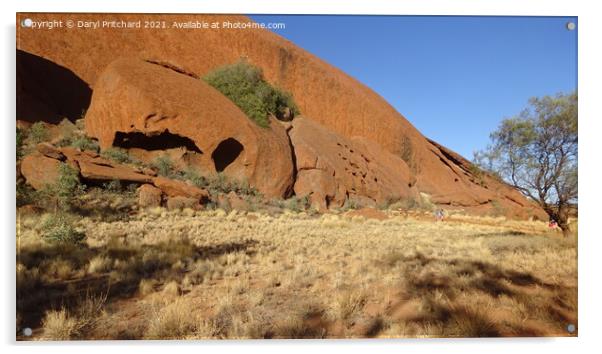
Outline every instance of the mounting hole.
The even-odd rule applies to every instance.
[[[570,324],[568,325],[567,326],[567,331],[570,333],[574,333],[576,329],[574,324]]]
[[[570,22],[567,22],[566,26],[567,30],[572,31],[576,28],[576,24],[574,22],[568,21]]]

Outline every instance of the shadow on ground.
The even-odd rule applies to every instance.
[[[17,310],[18,322],[24,327],[36,328],[41,325],[41,321],[46,311],[63,308],[70,309],[86,298],[105,297],[109,300],[128,298],[136,295],[141,279],[154,279],[160,284],[174,280],[179,283],[188,271],[187,266],[201,260],[213,259],[233,252],[243,252],[250,255],[254,253],[253,246],[257,244],[255,240],[198,247],[186,241],[169,242],[152,245],[130,245],[116,239],[110,241],[106,246],[94,248],[84,245],[62,244],[20,248],[17,260],[29,269],[36,269],[37,276],[33,277],[25,275],[17,276]],[[92,259],[106,257],[121,265],[112,271],[88,273],[88,267]],[[58,264],[68,264],[72,271],[65,279],[55,275],[52,266]]]
[[[406,323],[434,329],[433,335],[448,337],[551,336],[566,333],[566,325],[576,323],[576,288],[547,283],[529,273],[506,269],[493,264],[481,261],[455,259],[445,260],[417,253],[408,257],[398,256],[381,263],[381,266],[391,267],[402,263],[405,270],[403,274],[404,286],[388,312],[392,313],[412,300],[421,302],[421,311],[404,319]],[[465,301],[467,296],[489,297],[494,305],[503,295],[513,300],[513,307],[525,309],[525,318],[499,318],[497,313],[488,308],[480,308],[478,304]],[[374,336],[379,333],[378,327],[365,334]]]

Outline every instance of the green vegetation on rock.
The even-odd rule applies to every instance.
[[[110,147],[110,148],[103,150],[101,154],[103,157],[116,162],[121,163],[133,163],[134,161],[129,154],[127,150],[119,148],[120,147]]]
[[[49,134],[48,130],[43,122],[36,122],[30,127],[29,132],[29,137],[33,143],[37,144],[38,143],[45,141],[49,138]]]
[[[256,122],[259,126],[268,128],[269,124],[269,115],[273,115],[280,120],[291,120],[294,116],[300,113],[290,93],[284,91],[278,88],[272,86],[264,80],[262,70],[242,60],[236,63],[219,68],[203,77],[204,81],[215,88],[227,97],[234,103],[250,118]]]

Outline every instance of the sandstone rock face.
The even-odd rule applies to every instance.
[[[138,189],[139,196],[139,200],[138,204],[142,207],[157,207],[161,205],[162,199],[162,191],[159,189],[149,184],[142,184]]]
[[[51,61],[62,68],[67,68],[94,90],[104,68],[118,57],[137,57],[179,68],[186,68],[183,71],[199,77],[220,66],[233,63],[244,57],[253,64],[262,68],[268,81],[291,92],[302,113],[346,137],[365,136],[395,153],[401,152],[403,136],[418,138],[422,135],[379,95],[353,78],[283,38],[267,30],[258,29],[232,30],[164,30],[159,33],[153,29],[142,29],[127,32],[108,29],[83,29],[79,33],[65,28],[39,33],[18,28],[20,50]],[[250,22],[249,17],[234,15],[199,15],[194,20],[210,22]],[[63,19],[96,21],[101,15],[89,14],[64,14]],[[168,22],[191,20],[185,15],[164,15],[160,17]],[[113,14],[113,19],[128,21],[138,20],[140,16],[124,14]],[[35,14],[40,20],[53,19],[51,14]],[[83,52],[94,60],[81,60]],[[66,46],[54,38],[61,38],[70,45]]]
[[[208,158],[224,138],[233,138],[245,148],[226,173],[248,177],[250,183],[269,196],[283,195],[293,182],[287,173],[293,170],[283,161],[271,161],[277,154],[264,154],[265,146],[252,151],[250,146],[265,138],[281,152],[285,151],[285,140],[273,138],[281,133],[260,131],[246,127],[229,106],[200,86],[191,93],[187,87],[174,89],[173,80],[155,70],[148,69],[150,65],[160,68],[157,64],[108,65],[119,57],[135,57],[156,62],[166,67],[186,68],[177,73],[167,68],[162,69],[192,80],[222,65],[233,63],[244,57],[251,63],[262,68],[268,81],[291,92],[302,113],[338,135],[347,139],[363,138],[362,144],[387,151],[406,162],[394,170],[409,170],[408,184],[420,191],[429,194],[435,202],[447,206],[479,210],[492,208],[496,202],[508,210],[508,215],[524,215],[543,212],[507,185],[486,177],[484,183],[466,169],[464,162],[447,149],[427,139],[378,94],[346,74],[268,30],[257,29],[239,30],[205,30],[201,31],[140,29],[135,31],[115,31],[111,29],[83,29],[78,32],[63,27],[51,31],[33,31],[17,27],[19,53],[25,60],[18,60],[17,91],[17,119],[34,121],[41,117],[58,117],[60,112],[74,112],[86,108],[90,87],[94,90],[93,101],[86,118],[97,121],[89,131],[99,137],[105,147],[111,144],[117,132],[128,133],[160,134],[168,128],[171,134],[183,134],[194,142],[201,151],[206,166],[211,167],[213,162]],[[344,189],[332,191],[328,176],[320,174],[324,200],[339,201]],[[43,87],[35,79],[39,72],[52,72],[50,76],[68,84],[55,87]],[[209,22],[220,21],[245,22],[250,20],[243,16],[202,15],[194,19]],[[225,136],[219,132],[230,131],[220,123],[223,116],[231,117],[232,125],[243,135]],[[73,14],[63,16],[65,20],[99,20],[102,14]],[[302,192],[316,188],[308,186],[310,177],[300,170],[301,180],[294,184]],[[133,21],[140,19],[138,15],[112,14],[115,20]],[[167,21],[188,21],[188,15],[160,15]],[[197,103],[180,106],[174,103],[198,96],[205,97]],[[53,20],[53,14],[36,14],[36,20]],[[65,100],[65,92],[78,92],[77,100]],[[196,125],[191,123],[191,112],[208,113],[195,115]],[[186,127],[187,132],[171,131],[172,127]],[[219,108],[210,111],[209,103],[219,103]],[[373,200],[381,198],[388,192],[381,192],[379,196],[370,195]],[[18,14],[18,22],[31,15]],[[336,186],[356,186],[347,181]],[[219,120],[220,129],[212,127]],[[253,130],[256,141],[250,138]],[[193,131],[196,137],[187,136]],[[407,194],[404,189],[397,194]],[[266,167],[262,172],[257,166]]]
[[[418,192],[410,186],[411,174],[405,162],[399,158],[373,144],[369,144],[345,138],[328,130],[319,124],[309,119],[302,117],[297,117],[292,123],[289,134],[293,147],[297,171],[297,178],[294,188],[297,196],[309,196],[314,206],[321,210],[334,206],[342,206],[347,198],[368,199],[375,204],[382,203],[390,199],[415,198]]]
[[[21,173],[25,178],[28,184],[37,190],[43,189],[45,186],[54,184],[56,182],[59,175],[59,171],[60,161],[43,155],[38,153],[34,153],[24,157],[21,164]]]
[[[468,210],[484,214],[502,214],[510,217],[523,218],[533,217],[544,220],[548,217],[538,205],[526,198],[514,188],[485,173],[476,173],[475,169],[470,162],[458,154],[429,139],[433,151],[445,164],[449,170],[453,172],[453,182],[449,183],[444,176],[432,176],[427,183],[435,183],[439,181],[440,185],[435,187],[438,192],[431,194],[431,201],[436,204],[457,207],[462,207]],[[418,185],[424,187],[428,180],[419,180]]]
[[[114,146],[137,150],[138,157],[146,154],[152,158],[157,158],[156,150],[175,149],[179,154],[178,161],[203,171],[212,173],[221,172],[234,179],[246,180],[266,196],[281,197],[291,189],[293,169],[290,149],[285,130],[274,120],[269,128],[261,128],[249,119],[242,111],[223,95],[202,81],[159,65],[133,59],[120,59],[109,65],[96,82],[91,105],[86,116],[86,130],[89,135],[97,138],[102,148]]]

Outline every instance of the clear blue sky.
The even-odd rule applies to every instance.
[[[474,151],[486,147],[490,134],[502,119],[519,113],[530,97],[573,91],[577,86],[577,29],[570,31],[565,26],[570,21],[577,23],[576,17],[434,17],[404,16],[303,16],[251,15],[256,22],[285,22],[286,28],[275,32],[349,74],[379,93],[425,135],[471,159]]]

